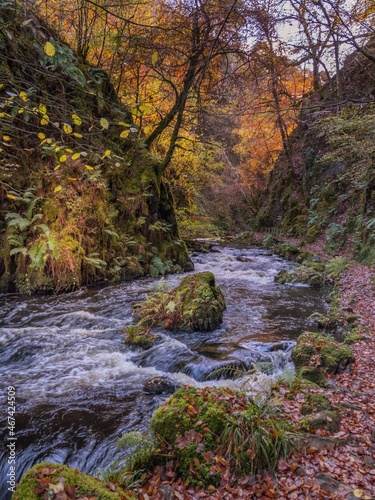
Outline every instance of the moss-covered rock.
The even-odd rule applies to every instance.
[[[324,286],[326,282],[326,277],[324,273],[313,268],[304,266],[301,265],[292,271],[281,270],[275,277],[275,281],[282,284],[289,283],[298,283],[309,284],[310,286],[319,287]]]
[[[125,331],[126,336],[125,340],[125,344],[136,347],[140,347],[144,349],[147,349],[153,346],[157,338],[157,335],[151,334],[150,329],[145,326],[139,325],[133,325],[126,328]]]
[[[29,469],[23,476],[18,487],[12,497],[12,500],[41,500],[47,498],[83,498],[85,497],[103,500],[135,500],[136,497],[131,493],[125,491],[112,483],[106,484],[102,481],[90,475],[64,465],[46,462],[35,465]]]
[[[343,369],[354,360],[351,349],[326,336],[311,332],[305,332],[298,338],[296,347],[292,351],[292,358],[297,368],[305,366],[321,368],[330,373],[335,373]]]
[[[365,340],[366,338],[367,337],[360,333],[358,333],[357,331],[353,331],[344,336],[344,344],[349,345],[351,345],[357,342]]]
[[[178,470],[184,480],[188,479],[194,484],[212,485],[217,486],[220,482],[222,471],[228,467],[239,475],[256,473],[264,468],[273,469],[281,456],[285,456],[290,446],[290,441],[287,434],[288,424],[274,416],[270,407],[257,405],[249,401],[244,394],[224,388],[206,388],[201,389],[191,388],[181,388],[173,395],[154,413],[151,425],[153,430],[167,449],[173,449]]]
[[[321,393],[311,393],[306,396],[305,401],[301,406],[300,410],[303,415],[307,415],[317,411],[327,410],[331,410],[333,409],[332,405],[329,400],[328,397]]]
[[[305,380],[317,385],[319,387],[325,388],[328,384],[326,377],[318,367],[307,366],[303,366],[298,369],[298,376]]]
[[[214,275],[210,272],[203,272],[184,277],[179,286],[169,292],[159,292],[146,298],[145,302],[137,306],[137,314],[140,324],[145,324],[149,326],[162,326],[170,330],[195,331],[210,331],[219,327],[222,321],[225,308],[225,300],[220,288],[216,285]]]
[[[305,417],[300,423],[300,430],[311,431],[319,429],[326,429],[332,432],[336,432],[339,430],[341,419],[339,413],[334,411],[328,410],[324,410],[316,414],[312,414]]]

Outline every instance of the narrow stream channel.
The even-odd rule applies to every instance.
[[[146,394],[143,389],[144,383],[154,376],[166,376],[178,385],[226,385],[240,388],[246,383],[260,391],[268,375],[260,375],[252,383],[248,374],[236,379],[215,379],[215,370],[228,364],[235,364],[249,370],[256,363],[267,363],[269,372],[278,373],[290,368],[290,351],[302,330],[308,327],[308,318],[312,312],[325,310],[323,292],[309,287],[276,284],[273,279],[279,270],[291,266],[286,261],[263,250],[217,247],[215,252],[194,256],[196,271],[212,270],[226,297],[227,308],[221,328],[211,333],[172,333],[160,330],[160,341],[148,351],[129,349],[124,343],[123,327],[132,323],[132,303],[139,301],[153,289],[157,280],[147,279],[98,288],[87,288],[67,295],[39,297],[8,295],[0,296],[0,375],[2,383],[1,408],[6,409],[6,386],[16,387],[16,432],[17,440],[16,459],[17,479],[32,465],[43,460],[62,462],[86,472],[95,473],[99,467],[108,466],[117,455],[115,443],[125,431],[146,429],[153,411],[158,407],[166,396]],[[0,458],[0,499],[7,499],[7,452],[4,446]],[[181,275],[165,277],[165,284],[171,288],[179,283]],[[2,443],[6,442],[5,412],[1,411],[4,419],[0,426]]]

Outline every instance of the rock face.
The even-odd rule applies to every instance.
[[[186,276],[182,280],[179,286],[169,292],[160,292],[148,297],[145,302],[139,305],[137,313],[139,320],[139,325],[160,326],[173,331],[211,331],[219,327],[223,319],[223,313],[225,309],[225,300],[222,292],[216,284],[214,275],[210,272],[203,272]]]
[[[308,243],[316,241],[318,237],[324,237],[326,242],[325,250],[333,255],[345,245],[352,246],[351,239],[355,239],[354,252],[361,262],[371,265],[375,262],[375,228],[367,222],[374,218],[375,210],[374,198],[371,194],[375,186],[375,169],[370,154],[374,141],[369,138],[374,126],[375,114],[373,108],[362,106],[358,112],[353,110],[353,99],[365,102],[373,87],[375,65],[358,51],[347,58],[340,72],[344,77],[342,95],[338,96],[333,79],[305,101],[297,127],[288,137],[288,149],[281,152],[269,180],[267,191],[257,216],[260,229],[275,226],[284,233],[302,238]],[[375,40],[370,41],[373,52]]]
[[[121,104],[107,74],[101,70],[79,62],[76,54],[60,41],[52,38],[55,56],[47,56],[43,48],[51,32],[30,14],[29,23],[24,24],[24,13],[9,2],[2,13],[7,29],[0,41],[0,71],[6,75],[6,82],[0,90],[0,98],[7,102],[0,125],[0,136],[13,138],[2,153],[0,172],[0,196],[3,214],[0,218],[0,292],[47,293],[71,291],[82,285],[131,279],[150,273],[156,259],[158,263],[157,273],[191,271],[193,266],[184,243],[180,240],[171,190],[163,175],[161,163],[124,124],[132,124],[130,111]],[[63,53],[70,58],[70,73],[64,72],[58,57]],[[23,96],[8,100],[8,95]],[[28,95],[24,89],[34,89]]]

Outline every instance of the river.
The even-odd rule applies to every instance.
[[[0,372],[2,392],[0,402],[4,417],[0,428],[2,443],[9,437],[6,425],[6,387],[13,386],[16,390],[16,467],[18,480],[27,468],[43,460],[62,462],[90,473],[107,466],[118,456],[116,441],[126,431],[147,429],[152,413],[167,396],[148,394],[142,389],[146,381],[156,376],[166,376],[177,385],[224,385],[236,388],[245,386],[250,390],[263,391],[269,383],[270,376],[291,369],[290,352],[299,334],[306,328],[310,328],[308,317],[315,311],[324,312],[324,292],[309,287],[275,284],[274,278],[278,271],[290,267],[290,263],[261,249],[254,248],[246,249],[217,246],[214,252],[195,255],[195,271],[212,271],[225,296],[227,305],[222,326],[218,330],[208,333],[173,333],[160,330],[158,343],[146,352],[125,346],[123,328],[133,323],[132,303],[141,301],[145,295],[153,290],[159,281],[150,278],[93,288],[85,288],[67,295],[26,297],[17,295],[0,295]],[[225,377],[226,372],[214,371],[228,364],[235,364],[248,371],[255,366],[266,366],[268,374],[244,375],[235,379]],[[1,500],[7,499],[8,450],[3,446],[0,470]],[[164,284],[170,288],[179,284],[181,274],[165,277]]]

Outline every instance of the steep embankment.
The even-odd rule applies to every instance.
[[[374,164],[375,142],[375,106],[373,92],[375,85],[375,64],[358,53],[353,53],[346,61],[341,72],[342,88],[340,97],[334,82],[327,83],[320,92],[313,95],[305,101],[298,126],[290,137],[288,150],[282,153],[271,176],[263,207],[257,217],[260,227],[277,225],[285,235],[296,236],[308,243],[319,241],[328,253],[347,252],[355,255],[362,263],[371,264],[375,262],[375,168]],[[368,46],[369,51],[374,52],[375,41]]]
[[[82,64],[71,49],[59,41],[50,30],[31,15],[16,11],[12,3],[2,9],[0,40],[1,77],[0,92],[0,190],[1,209],[0,230],[0,291],[40,292],[69,291],[82,284],[90,284],[105,280],[117,280],[137,277],[149,272],[155,275],[192,267],[185,245],[179,238],[170,188],[163,179],[158,160],[148,151],[137,134],[128,111],[119,101],[107,75],[99,68]]]

